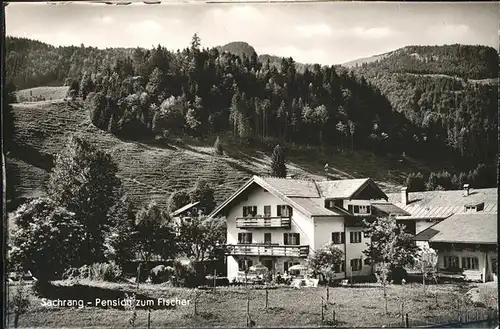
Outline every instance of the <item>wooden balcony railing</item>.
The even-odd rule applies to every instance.
[[[281,246],[266,244],[239,244],[237,245],[228,245],[228,254],[231,255],[261,256],[277,256],[300,257],[307,257],[309,253],[309,245],[295,246]]]
[[[236,227],[239,228],[291,228],[291,221],[290,217],[237,217],[236,220]]]

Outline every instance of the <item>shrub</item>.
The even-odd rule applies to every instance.
[[[196,287],[204,283],[204,278],[200,274],[194,261],[187,264],[184,264],[176,260],[173,265],[174,271],[174,275],[172,279],[174,286],[181,286],[191,288]]]
[[[95,263],[90,267],[91,279],[96,280],[100,280],[104,281],[115,282],[119,281],[122,277],[122,271],[121,267],[114,263]]]
[[[396,267],[392,269],[390,273],[390,280],[397,284],[401,284],[402,280],[405,279],[406,281],[407,277],[407,272],[404,268],[400,267]]]
[[[91,265],[85,265],[79,268],[71,268],[64,272],[62,276],[62,280],[80,280],[85,279],[103,281],[116,282],[120,281],[123,277],[123,273],[121,267],[114,263],[95,263]]]

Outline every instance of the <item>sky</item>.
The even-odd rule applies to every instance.
[[[498,49],[499,7],[497,3],[399,3],[347,2],[341,3],[219,4],[194,3],[153,5],[137,4],[123,6],[83,3],[71,3],[55,5],[44,3],[10,3],[6,8],[6,35],[35,39],[54,45],[84,45],[102,48],[111,47],[141,47],[150,48],[159,44],[172,50],[187,48],[194,33],[198,33],[203,47],[219,46],[234,41],[244,41],[253,46],[258,54],[269,54],[294,58],[298,62],[328,65],[337,64],[394,50],[409,45],[477,44],[491,46]]]

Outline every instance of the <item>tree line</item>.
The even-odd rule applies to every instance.
[[[64,83],[82,97],[94,123],[102,129],[127,138],[142,139],[160,138],[174,134],[187,134],[198,137],[213,134],[227,133],[239,138],[273,138],[283,142],[316,145],[329,144],[344,149],[364,149],[379,153],[404,152],[419,158],[454,158],[469,170],[479,162],[495,162],[497,133],[496,87],[467,82],[466,79],[491,77],[490,62],[495,49],[477,46],[408,47],[378,61],[350,70],[340,66],[299,65],[291,58],[281,58],[279,65],[276,58],[243,54],[239,56],[213,48],[202,48],[200,39],[195,34],[189,47],[172,52],[159,45],[151,49],[128,49],[116,48],[103,50],[86,46],[56,48],[37,42],[16,38],[7,38],[8,62],[19,68],[19,72],[10,71],[10,78],[22,87],[24,71],[31,70],[25,76],[45,76],[43,67],[53,67],[58,83]],[[451,74],[466,78],[434,77],[421,76],[427,72],[434,74]],[[59,56],[59,63],[47,65],[55,55],[42,56],[43,51]],[[39,57],[33,58],[28,51],[30,47],[39,52]]]
[[[487,167],[481,163],[475,169],[468,172],[451,173],[445,170],[438,172],[431,172],[425,176],[421,173],[411,173],[407,176],[406,183],[408,190],[413,192],[420,191],[445,190],[455,190],[463,188],[464,184],[468,184],[473,188],[489,188],[495,186],[496,182],[496,167]]]

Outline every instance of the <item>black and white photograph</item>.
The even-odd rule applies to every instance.
[[[356,328],[498,328],[498,164],[499,8],[497,2],[281,2],[277,3],[133,2],[4,2],[4,34],[2,58],[2,139],[5,284],[3,290],[6,328]]]

